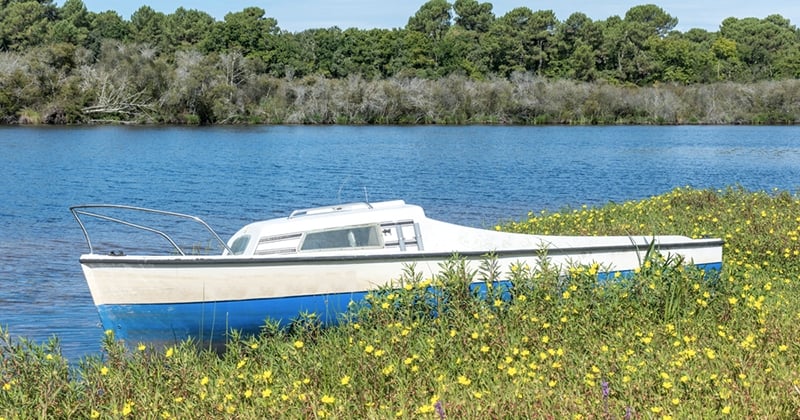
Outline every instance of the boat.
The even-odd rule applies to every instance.
[[[284,326],[302,314],[315,314],[323,324],[335,324],[354,302],[360,302],[370,291],[393,286],[406,267],[413,266],[428,279],[436,275],[442,264],[456,253],[475,267],[490,253],[501,268],[509,270],[513,263],[536,267],[545,254],[550,267],[566,269],[579,265],[599,264],[604,274],[633,273],[642,263],[645,253],[653,246],[663,255],[674,255],[705,270],[721,270],[723,241],[715,238],[694,239],[683,236],[554,236],[511,233],[458,225],[429,218],[420,206],[396,200],[370,203],[360,202],[296,210],[286,216],[247,224],[225,241],[201,218],[187,214],[116,204],[88,204],[69,207],[86,239],[90,252],[80,256],[80,264],[104,329],[113,331],[116,337],[127,342],[176,343],[190,338],[203,343],[223,343],[232,329],[244,334],[257,334],[268,320]],[[205,236],[200,246],[151,222],[151,218],[177,221],[197,227]],[[135,233],[133,243],[117,249],[117,238],[94,241],[88,230],[90,225],[103,237],[114,231],[100,226],[113,225]],[[141,250],[144,236],[155,237],[159,252]]]

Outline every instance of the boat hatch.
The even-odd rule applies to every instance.
[[[322,214],[345,211],[350,211],[362,209],[373,209],[372,205],[368,203],[352,203],[348,204],[333,206],[312,208],[296,210],[291,213],[289,217],[290,219],[298,217]]]

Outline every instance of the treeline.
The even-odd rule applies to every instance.
[[[535,11],[523,6],[498,17],[492,11],[492,5],[474,0],[429,0],[400,29],[310,29],[299,32],[284,31],[262,8],[250,7],[217,21],[205,12],[180,8],[168,15],[142,5],[127,22],[115,12],[90,13],[81,0],[66,0],[60,8],[50,0],[0,0],[0,122],[69,124],[107,121],[142,123],[339,123],[346,124],[449,123],[579,124],[636,123],[794,123],[800,121],[800,31],[780,14],[759,18],[726,18],[716,33],[694,28],[684,33],[674,29],[678,21],[656,5],[633,6],[625,15],[594,21],[578,11],[561,23],[551,11]]]

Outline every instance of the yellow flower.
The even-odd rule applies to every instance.
[[[173,347],[169,347],[166,351],[165,356],[168,358],[172,357],[174,353],[174,349]]]
[[[103,366],[100,370],[100,374],[104,376],[108,374],[109,370],[109,368],[105,366]]]
[[[94,419],[94,418],[98,418],[100,417],[100,413],[97,411],[93,409],[92,409],[90,413],[90,417]]]
[[[271,396],[272,394],[272,390],[268,388],[263,390],[262,390],[261,394],[263,398],[267,398]]]
[[[423,414],[431,413],[435,410],[434,409],[433,405],[424,405],[420,407],[417,410],[418,413]]]
[[[322,399],[320,400],[325,404],[332,404],[335,402],[335,398],[331,396],[327,395],[323,395]]]
[[[126,402],[124,406],[123,405],[122,414],[124,416],[128,416],[132,411],[132,407],[133,403],[131,402]]]
[[[722,413],[727,415],[731,413],[731,407],[729,406],[724,406],[721,411]]]
[[[341,385],[346,386],[350,383],[351,377],[348,375],[346,375],[341,378],[340,383]]]
[[[296,349],[301,349],[304,345],[303,341],[298,340],[293,343],[295,344],[293,344]]]
[[[458,383],[462,385],[467,386],[471,384],[471,380],[465,376],[463,375],[462,375],[457,378]]]
[[[209,378],[206,376],[200,380],[200,384],[203,385],[207,385],[209,382]]]
[[[146,350],[146,345],[142,343],[139,343],[139,344],[137,348],[139,351],[143,351]]]
[[[387,376],[391,375],[394,371],[395,369],[394,365],[389,365],[382,369],[382,373],[386,376]]]
[[[730,297],[728,300],[729,304],[731,305],[735,305],[738,301],[739,300],[735,297]]]

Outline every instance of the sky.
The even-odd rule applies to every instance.
[[[127,20],[139,7],[146,5],[158,11],[170,14],[180,7],[206,12],[219,21],[228,13],[240,11],[247,7],[255,6],[264,9],[267,17],[276,18],[279,28],[292,32],[337,26],[342,29],[354,27],[361,29],[388,28],[402,28],[427,0],[225,0],[114,0],[82,0],[91,12],[114,10]],[[645,0],[635,1],[613,0],[608,1],[588,0],[494,0],[487,0],[492,4],[495,16],[500,17],[512,9],[524,6],[534,10],[552,10],[559,21],[564,21],[574,12],[582,12],[594,20],[603,20],[615,15],[622,17],[633,6],[645,4],[655,4],[680,21],[675,29],[684,32],[694,27],[716,32],[721,22],[728,17],[744,18],[749,17],[763,18],[772,14],[779,14],[796,26],[800,23],[800,0]],[[64,0],[57,0],[56,4],[63,5]]]

